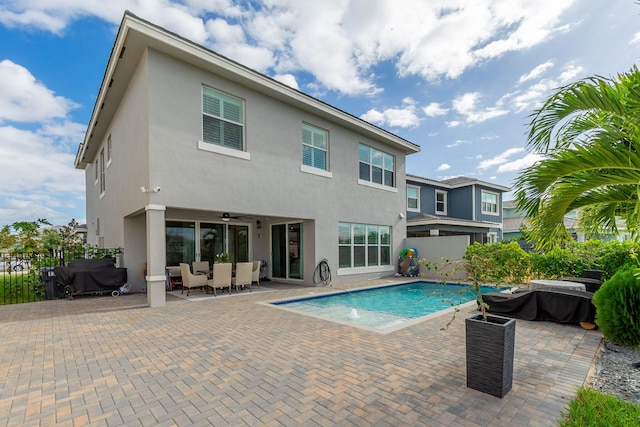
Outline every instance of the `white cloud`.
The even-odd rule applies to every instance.
[[[443,163],[435,170],[440,171],[445,171],[450,169],[451,167],[452,166],[446,163]]]
[[[0,224],[9,224],[15,221],[39,218],[45,218],[54,223],[68,223],[69,217],[61,212],[73,206],[68,200],[83,200],[85,191],[84,171],[73,168],[75,156],[72,152],[62,150],[56,142],[57,137],[44,135],[44,131],[36,132],[18,129],[10,126],[2,126],[0,132],[0,167],[4,176],[11,178],[15,185],[0,185]]]
[[[404,98],[402,107],[384,109],[384,111],[379,111],[375,109],[371,109],[361,116],[362,119],[380,126],[387,125],[393,127],[410,128],[419,126],[420,122],[420,119],[417,114],[416,102],[410,98]]]
[[[31,122],[46,121],[58,118],[64,118],[70,110],[76,107],[75,103],[61,96],[56,96],[53,91],[49,90],[41,83],[36,81],[35,77],[25,68],[9,60],[1,60],[0,65],[0,104],[0,124],[7,121],[18,122]]]
[[[431,117],[435,117],[442,116],[447,114],[449,110],[445,108],[442,108],[440,103],[434,102],[432,102],[427,106],[423,108],[423,112],[428,116]]]
[[[297,90],[299,90],[299,86],[297,82],[297,80],[295,76],[291,74],[278,74],[273,76],[273,80],[274,79],[293,88]]]
[[[58,1],[24,0],[0,4],[0,23],[10,27],[29,27],[60,34],[75,20],[94,16],[117,25],[127,10],[196,42],[211,46],[225,55],[260,71],[283,75],[304,71],[309,72],[327,89],[350,95],[372,95],[381,91],[372,72],[374,65],[389,61],[395,65],[399,76],[417,75],[428,80],[457,77],[467,70],[500,56],[506,52],[528,49],[571,27],[560,26],[560,17],[576,0],[516,0],[501,2],[427,2],[420,0],[405,0],[400,8],[396,0],[354,0],[350,1],[328,0],[321,2],[290,0],[273,0],[257,4],[227,0],[112,0],[108,2],[77,0]],[[486,111],[475,118],[481,121],[501,113],[497,111]],[[444,114],[443,110],[433,107],[424,114]]]
[[[494,166],[501,165],[507,162],[509,157],[510,157],[526,150],[523,148],[510,148],[505,151],[497,156],[490,159],[484,160],[479,163],[478,169],[483,170],[487,169]]]
[[[454,143],[445,145],[448,148],[454,148],[461,145],[467,144],[471,144],[473,142],[466,140],[461,140],[459,139],[454,142]]]
[[[489,107],[482,109],[477,106],[480,96],[479,92],[474,92],[470,93],[466,93],[454,99],[452,102],[453,109],[459,114],[465,116],[464,120],[464,124],[471,125],[481,123],[488,120],[508,114],[510,111],[496,107]]]
[[[632,39],[629,43],[630,44],[635,44],[640,42],[640,32],[636,32],[638,33],[635,33],[633,38]]]
[[[554,65],[552,61],[548,61],[544,63],[537,66],[527,74],[520,76],[518,83],[520,84],[529,80],[538,78],[546,72],[550,68]]]
[[[544,158],[542,155],[530,153],[523,157],[510,162],[505,163],[499,166],[497,170],[498,173],[515,172],[519,171],[526,168],[543,159]]]
[[[553,90],[576,79],[585,71],[583,67],[573,63],[568,63],[561,69],[559,74],[554,78],[543,79],[534,83],[526,89],[507,94],[502,97],[501,102],[508,104],[518,113],[523,111],[532,110],[540,106]]]
[[[13,184],[0,186],[0,225],[9,224],[19,220],[45,218],[55,223],[67,223],[70,218],[63,212],[83,203],[85,191],[84,171],[74,169],[75,152],[86,131],[86,125],[73,122],[68,119],[69,113],[77,104],[61,96],[58,96],[35,78],[29,70],[8,60],[0,62],[0,115],[0,170]]]

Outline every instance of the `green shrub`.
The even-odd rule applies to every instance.
[[[529,257],[527,253],[523,251],[517,242],[511,242],[507,244],[499,243],[481,244],[477,242],[472,245],[467,247],[464,259],[468,261],[472,261],[480,267],[477,271],[479,281],[486,283],[524,283],[529,274]]]
[[[596,239],[584,242],[574,242],[563,248],[557,247],[542,253],[530,253],[531,274],[532,278],[553,279],[559,277],[575,276],[580,277],[585,269],[603,270],[602,280],[607,280],[629,259],[629,255],[632,249],[640,253],[640,243],[629,241],[615,241],[603,242]]]
[[[608,281],[604,282],[600,288],[593,296],[593,303],[596,308],[596,317],[595,321],[606,338],[619,344],[635,346],[640,345],[640,281],[635,275],[638,265],[632,261],[627,263],[614,274]]]
[[[555,247],[543,253],[535,253],[530,255],[532,276],[539,278],[552,279],[565,276],[581,276],[584,263],[581,262],[576,251],[566,248]]]
[[[607,242],[596,248],[595,252],[595,265],[592,267],[603,271],[603,280],[606,280],[612,277],[629,259],[629,255],[632,249],[635,249],[635,253],[640,252],[640,243],[627,240],[629,241],[613,241]]]

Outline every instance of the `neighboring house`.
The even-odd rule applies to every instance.
[[[507,241],[519,241],[523,248],[528,248],[531,246],[522,240],[522,227],[527,225],[529,220],[522,212],[517,209],[515,201],[503,201],[503,240]],[[578,222],[578,210],[572,210],[563,217],[564,226],[575,241],[584,242],[587,238],[582,230],[580,230]],[[622,241],[630,239],[631,235],[626,230],[626,224],[621,220],[616,222],[620,234],[616,236],[608,232],[603,232],[595,238],[604,241],[618,240]]]
[[[509,192],[511,188],[466,177],[458,177],[439,181],[407,174],[407,237],[447,236],[466,235],[470,236],[470,242],[490,243],[502,240],[502,202],[503,192]]]
[[[213,262],[217,254],[227,251],[237,261],[265,259],[269,278],[312,286],[315,268],[323,258],[328,261],[335,284],[392,274],[406,235],[405,205],[406,201],[405,156],[419,151],[419,146],[224,57],[197,44],[126,12],[114,43],[87,132],[76,156],[75,167],[86,170],[86,190],[88,242],[103,247],[123,247],[123,265],[129,268],[129,281],[135,291],[147,285],[149,306],[159,306],[165,303],[165,266],[200,260]],[[148,269],[145,277],[141,274],[144,263]]]
[[[528,225],[529,220],[517,207],[515,201],[503,201],[503,240],[508,241],[518,241],[524,249],[530,249],[530,244],[522,240],[522,228]],[[578,223],[576,211],[570,211],[564,218],[564,225],[567,230],[574,240],[582,242],[584,239],[584,234],[578,230]]]

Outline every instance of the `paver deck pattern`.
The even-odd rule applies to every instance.
[[[601,340],[600,332],[555,323],[517,321],[513,388],[502,400],[466,387],[464,321],[473,311],[464,309],[446,332],[439,329],[450,319],[440,316],[389,334],[381,334],[255,303],[261,301],[337,290],[269,284],[270,292],[244,292],[239,296],[191,301],[169,296],[165,307],[148,308],[145,294],[132,294],[119,297],[97,296],[0,307],[0,426],[374,426],[553,426],[585,380]]]

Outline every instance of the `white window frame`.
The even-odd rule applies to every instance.
[[[302,165],[308,168],[313,168],[318,169],[321,171],[329,171],[329,131],[305,122],[302,122],[302,157],[301,161]],[[324,155],[324,168],[311,164],[304,163],[304,155],[305,147],[315,153],[320,153]],[[315,145],[317,139],[315,138],[321,139],[324,147]],[[305,132],[310,133],[310,141],[305,142]]]
[[[407,211],[414,212],[420,212],[420,187],[418,186],[411,185],[407,185]],[[415,190],[416,192],[416,197],[410,197],[409,192],[409,190]],[[416,206],[411,208],[410,204],[410,200],[415,200],[416,202]]]
[[[205,85],[203,85],[201,92],[201,124],[202,138],[198,145],[198,148],[208,151],[216,152],[220,154],[228,155],[247,159],[245,127],[246,120],[245,105],[245,100]],[[224,135],[220,144],[210,141],[205,141],[205,117],[212,118],[221,122],[232,124],[240,127],[241,148],[237,148],[233,146],[224,144]],[[221,115],[216,115],[205,111],[205,104],[204,100],[206,91],[212,92],[211,96],[217,97],[220,101],[222,106]],[[225,99],[230,105],[234,105],[239,109],[240,121],[233,120],[225,116],[224,109],[224,103]],[[243,153],[246,155],[240,154],[236,153]]]
[[[439,215],[446,215],[447,213],[447,206],[448,202],[447,197],[448,199],[447,191],[441,190],[435,190],[435,213]],[[442,210],[438,210],[438,205],[440,202],[438,200],[438,195],[443,195],[444,199],[441,203],[443,203],[444,207]]]
[[[360,143],[358,147],[358,156],[359,160],[358,165],[358,183],[382,188],[396,189],[397,177],[395,156],[362,143]],[[375,182],[373,179],[373,167],[381,169],[381,183]],[[360,176],[360,169],[363,164],[368,166],[368,176],[366,180]],[[361,158],[361,147],[366,147],[369,151],[369,158],[365,160]],[[386,183],[385,171],[390,171],[392,174],[392,183]],[[381,165],[376,165],[374,158],[378,155],[382,157]],[[390,160],[392,163],[392,169],[389,169],[386,164],[386,160]]]
[[[99,160],[97,157],[94,163],[94,185],[97,186],[99,182]]]
[[[107,138],[106,145],[106,151],[107,159],[106,166],[109,167],[112,161],[112,141],[111,134],[109,134]]]
[[[392,239],[392,234],[393,230],[391,226],[367,224],[363,224],[340,222],[337,228],[348,226],[350,231],[348,242],[341,242],[339,238],[338,242],[339,248],[349,248],[350,266],[338,266],[343,272],[347,270],[356,270],[363,271],[367,269],[373,269],[370,271],[375,271],[378,269],[393,266]],[[354,266],[355,252],[356,247],[364,250],[364,265]],[[364,230],[364,238],[363,242],[355,243],[355,229],[360,229]],[[381,248],[386,247],[388,251],[389,263],[385,264],[381,263],[382,253]],[[388,243],[382,243],[380,228],[388,229]],[[369,253],[372,247],[375,247],[377,251],[375,255],[377,262],[370,264],[371,257],[374,255]],[[370,232],[377,228],[377,242],[369,240]]]
[[[495,232],[488,232],[487,235],[486,243],[496,243],[498,240],[498,234]]]
[[[488,215],[499,216],[500,214],[499,210],[500,202],[500,195],[497,193],[484,190],[481,190],[481,210],[482,214]],[[495,207],[495,211],[485,209],[485,203],[490,203],[484,201],[484,195],[488,195],[495,196],[496,200]],[[493,205],[493,203],[490,204]]]
[[[99,176],[99,186],[100,198],[101,198],[105,195],[106,191],[105,172],[106,167],[105,166],[105,149],[104,147],[100,150],[99,157],[99,165],[100,169]]]

